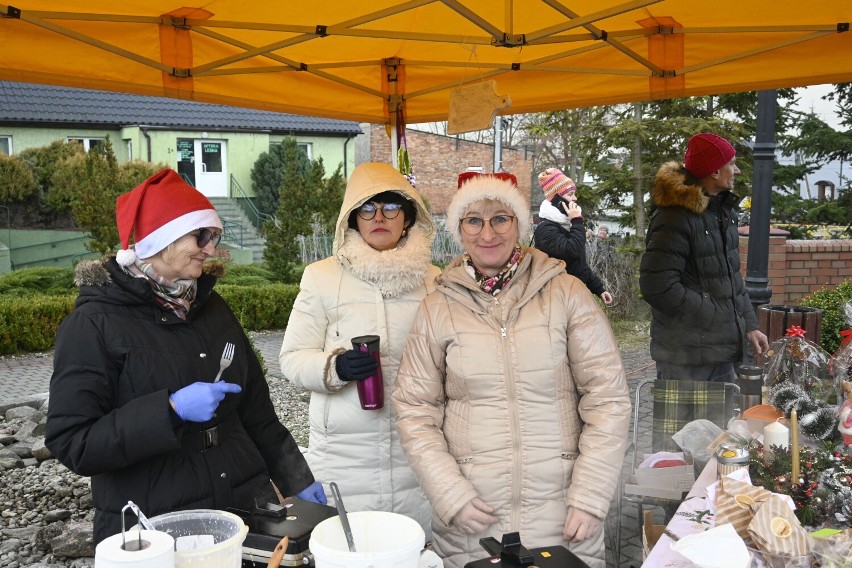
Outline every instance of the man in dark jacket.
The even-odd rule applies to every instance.
[[[651,337],[651,354],[657,365],[657,378],[727,381],[734,381],[735,364],[742,360],[744,337],[748,339],[751,351],[758,355],[768,350],[768,340],[760,330],[740,272],[736,208],[739,198],[732,192],[735,178],[740,172],[735,163],[736,151],[728,141],[716,135],[704,133],[693,136],[689,141],[683,166],[674,161],[663,164],[658,171],[651,195],[654,207],[646,237],[646,250],[640,264],[640,289],[652,312]]]

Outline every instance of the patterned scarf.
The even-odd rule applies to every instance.
[[[150,285],[157,303],[163,308],[170,311],[180,318],[186,321],[186,315],[196,295],[197,283],[196,279],[183,279],[170,283],[157,273],[151,264],[138,259],[133,264],[124,268],[125,272],[136,278],[146,279]]]
[[[462,261],[466,271],[475,281],[482,290],[496,296],[505,288],[510,284],[512,278],[517,270],[522,258],[522,253],[520,244],[516,244],[511,256],[499,273],[493,276],[488,276],[483,274],[474,266],[468,253],[463,254]]]

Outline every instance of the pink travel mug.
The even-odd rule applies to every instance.
[[[373,375],[364,379],[357,381],[357,388],[362,409],[367,410],[375,410],[383,408],[384,398],[384,393],[383,380],[381,368],[380,349],[380,337],[376,335],[366,335],[352,338],[353,349],[369,353],[377,364],[377,369]]]

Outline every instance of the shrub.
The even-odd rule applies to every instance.
[[[0,153],[0,203],[3,203],[23,200],[32,195],[36,188],[34,176],[23,160],[17,156],[10,156]]]
[[[70,209],[70,196],[62,192],[61,190],[54,192],[52,179],[56,170],[63,161],[75,155],[82,155],[84,151],[81,144],[74,142],[68,142],[61,140],[56,140],[47,146],[38,148],[29,148],[22,151],[20,156],[28,166],[33,173],[38,190],[42,194],[45,204],[51,211],[62,212]]]
[[[844,307],[846,302],[852,301],[852,278],[839,284],[834,288],[826,288],[819,290],[804,298],[800,301],[800,305],[814,308],[818,308],[822,310],[820,345],[827,353],[834,353],[840,345],[840,331],[850,327],[850,322],[846,322],[844,318]]]
[[[0,302],[0,355],[51,350],[54,345],[56,332],[61,322],[73,309],[76,295],[52,296],[36,295],[23,298],[5,297]]]
[[[299,287],[294,285],[284,284],[273,284],[265,286],[243,286],[223,284],[217,285],[216,289],[229,305],[245,330],[282,329],[286,327]]]
[[[76,289],[73,281],[74,277],[74,269],[68,268],[42,267],[35,267],[16,270],[7,274],[0,276],[0,295],[12,297],[24,297],[36,294],[53,295],[63,295],[75,293]]]

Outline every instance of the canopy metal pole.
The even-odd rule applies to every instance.
[[[503,171],[502,164],[502,125],[503,117],[499,115],[495,115],[494,132],[494,148],[493,169],[493,173],[498,173]]]
[[[391,162],[394,167],[398,169],[399,165],[398,153],[399,147],[398,129],[399,127],[394,113],[391,117],[390,126],[391,150]]]
[[[762,305],[769,303],[772,293],[768,283],[769,229],[775,148],[776,90],[765,90],[758,92],[757,129],[753,152],[754,165],[751,213],[749,225],[748,256],[745,283],[751,301],[755,309]],[[745,358],[747,363],[752,358],[746,351]]]

